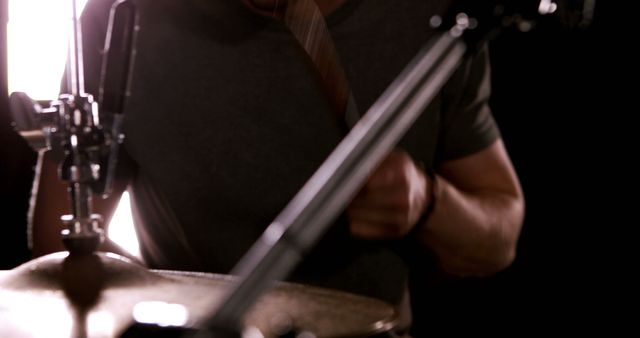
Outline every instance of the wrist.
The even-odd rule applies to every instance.
[[[424,171],[425,175],[426,195],[426,205],[417,225],[422,226],[427,223],[429,218],[433,213],[437,203],[438,176],[432,168],[425,168]]]

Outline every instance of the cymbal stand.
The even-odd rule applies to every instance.
[[[99,115],[98,104],[91,94],[85,92],[81,24],[77,11],[76,0],[72,0],[73,26],[73,34],[69,42],[69,50],[67,70],[67,89],[70,93],[61,94],[57,100],[52,101],[49,108],[42,108],[24,93],[12,93],[11,98],[12,113],[20,132],[36,150],[49,149],[56,160],[61,160],[59,171],[60,179],[68,182],[68,188],[71,204],[71,214],[60,217],[66,228],[62,233],[62,240],[71,254],[81,254],[94,252],[103,240],[102,217],[92,211],[92,197],[94,193],[105,195],[109,195],[115,171],[118,149],[124,137],[121,132],[122,108],[129,91],[130,69],[133,64],[133,48],[137,23],[137,15],[132,4],[126,0],[119,1],[112,7],[109,31],[105,44],[107,55],[103,63],[100,96],[104,112]],[[125,12],[118,15],[123,25],[114,24],[115,12]],[[101,117],[108,122],[101,124]],[[117,74],[112,74],[113,69],[118,70]]]

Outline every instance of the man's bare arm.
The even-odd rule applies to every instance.
[[[509,266],[515,257],[516,246],[524,215],[524,198],[515,172],[501,140],[498,140],[488,148],[477,153],[460,159],[444,162],[438,170],[439,175],[434,186],[435,203],[433,211],[426,223],[422,225],[419,233],[421,239],[439,258],[444,270],[455,275],[485,275],[497,272]]]
[[[477,153],[459,159],[443,162],[433,179],[428,177],[411,159],[406,153],[396,150],[381,164],[349,207],[348,212],[352,234],[358,237],[372,239],[397,239],[403,237],[415,228],[419,241],[435,253],[445,271],[457,275],[486,275],[494,273],[508,266],[513,260],[524,212],[524,200],[518,180],[501,140],[497,140],[489,147]],[[431,208],[425,224],[419,224],[422,215]]]

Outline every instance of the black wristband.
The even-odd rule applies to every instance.
[[[416,227],[423,226],[427,221],[430,215],[432,214],[436,204],[436,193],[437,175],[432,168],[425,168],[424,171],[426,175],[427,180],[428,200],[428,204],[424,212],[423,212],[416,225]]]

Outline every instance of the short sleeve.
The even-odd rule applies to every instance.
[[[490,72],[488,49],[484,48],[475,55],[465,60],[442,90],[442,100],[443,104],[442,111],[441,125],[435,159],[439,162],[460,158],[483,150],[500,137],[500,133],[493,117],[488,103],[491,91]]]

